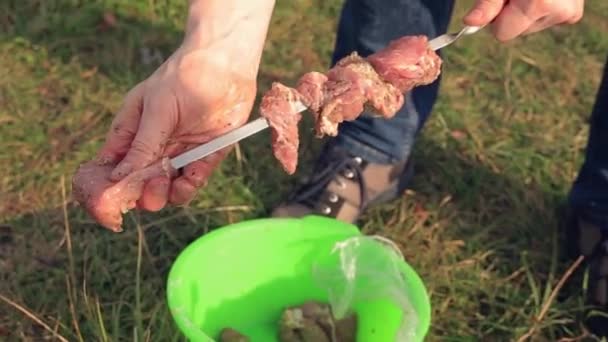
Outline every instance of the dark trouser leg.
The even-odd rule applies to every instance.
[[[592,112],[590,126],[590,131],[584,163],[574,184],[569,197],[571,207],[585,216],[585,218],[602,227],[608,228],[608,58],[604,69],[603,78],[596,98],[596,102]]]
[[[588,329],[598,337],[608,337],[608,319],[605,315],[608,305],[608,165],[608,59],[607,57],[601,84],[597,94],[596,101],[591,115],[590,128],[584,163],[572,187],[569,198],[569,204],[571,208],[566,227],[568,250],[571,257],[577,257],[581,254],[585,256],[588,273],[586,286],[587,290],[586,304],[591,306],[592,310],[587,311],[584,321]]]
[[[366,56],[385,47],[389,41],[405,35],[426,34],[430,39],[446,32],[452,11],[454,0],[438,0],[434,1],[418,0],[347,0],[342,11],[335,50],[332,63],[354,51]],[[352,122],[344,122],[340,127],[340,132],[334,141],[341,147],[372,162],[381,163],[390,163],[406,159],[409,155],[416,136],[430,114],[437,96],[439,85],[439,79],[433,84],[416,88],[406,96],[406,103],[393,119],[388,120],[363,116]]]

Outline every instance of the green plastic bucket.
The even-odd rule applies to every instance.
[[[248,336],[252,342],[277,342],[277,323],[281,313],[287,306],[298,305],[307,300],[328,301],[328,293],[313,280],[311,269],[319,256],[329,255],[335,243],[361,234],[356,226],[332,219],[315,216],[310,216],[303,218],[274,218],[245,221],[215,230],[199,238],[182,251],[174,263],[168,276],[167,289],[168,305],[173,318],[181,332],[192,342],[213,342],[223,328],[230,327],[238,330]],[[382,302],[367,302],[354,307],[358,317],[357,342],[393,342],[403,313],[390,303]],[[427,292],[419,275],[404,261],[400,266],[407,289],[407,296],[417,316],[416,334],[421,342],[430,326],[430,304]]]

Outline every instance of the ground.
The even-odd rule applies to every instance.
[[[231,155],[209,184],[187,208],[171,208],[155,214],[129,213],[125,233],[116,234],[100,229],[70,200],[70,178],[79,163],[93,157],[125,92],[152,72],[181,41],[186,1],[56,0],[10,0],[0,3],[0,209],[0,341],[39,341],[43,338],[89,341],[180,341],[165,302],[165,280],[172,261],[187,244],[213,228],[246,219],[262,217],[287,194],[298,178],[285,175],[271,156],[268,132],[247,140]],[[440,99],[414,150],[417,173],[411,189],[398,200],[370,209],[359,224],[366,233],[378,233],[398,241],[408,262],[418,271],[428,287],[434,311],[428,341],[506,341],[511,340],[564,341],[586,335],[578,320],[583,312],[584,285],[575,276],[555,297],[551,295],[572,261],[563,260],[559,224],[560,207],[583,160],[590,114],[608,48],[608,1],[587,0],[585,20],[575,26],[560,27],[507,44],[498,43],[485,31],[469,37],[446,49]],[[260,92],[274,79],[289,84],[307,70],[324,70],[329,63],[341,1],[333,0],[278,1],[264,55],[260,78]],[[299,175],[305,172],[321,142],[310,137],[310,122],[304,128]],[[461,16],[471,1],[459,1],[451,29],[459,29]]]

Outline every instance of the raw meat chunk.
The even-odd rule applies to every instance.
[[[278,159],[285,171],[289,174],[293,174],[296,170],[298,158],[299,137],[298,132],[298,124],[301,119],[301,115],[298,111],[298,106],[302,99],[301,95],[294,89],[275,82],[267,93],[263,97],[260,104],[260,112],[262,116],[268,120],[271,130],[272,144],[274,156]]]
[[[136,207],[136,201],[141,197],[145,181],[160,176],[169,176],[173,172],[167,157],[141,170],[133,172],[119,182],[112,182],[109,177],[115,165],[101,161],[93,160],[82,164],[77,171],[72,180],[73,194],[77,202],[101,225],[113,231],[118,232],[122,230],[122,214]]]

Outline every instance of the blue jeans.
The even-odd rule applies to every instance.
[[[363,57],[383,48],[389,41],[405,35],[423,34],[433,38],[446,32],[452,14],[453,0],[346,0],[342,10],[332,64],[355,50]],[[395,117],[388,120],[364,115],[354,121],[341,124],[339,134],[332,142],[354,154],[375,163],[394,163],[408,158],[417,136],[430,114],[438,94],[440,79],[429,85],[418,87],[406,95],[406,103]],[[571,206],[593,213],[594,221],[607,220],[601,224],[608,228],[608,60],[603,79],[592,115],[589,141],[587,146],[585,162],[573,186],[569,197]]]
[[[346,0],[342,10],[332,64],[354,51],[363,56],[367,56],[387,45],[390,41],[405,35],[425,35],[432,38],[445,33],[452,14],[453,0]],[[437,96],[440,79],[431,84],[415,88],[411,93],[406,94],[404,107],[390,120],[364,115],[354,121],[341,123],[339,134],[333,141],[339,145],[346,147],[348,151],[372,162],[381,163],[391,163],[406,159],[409,155],[417,135],[429,116]]]

